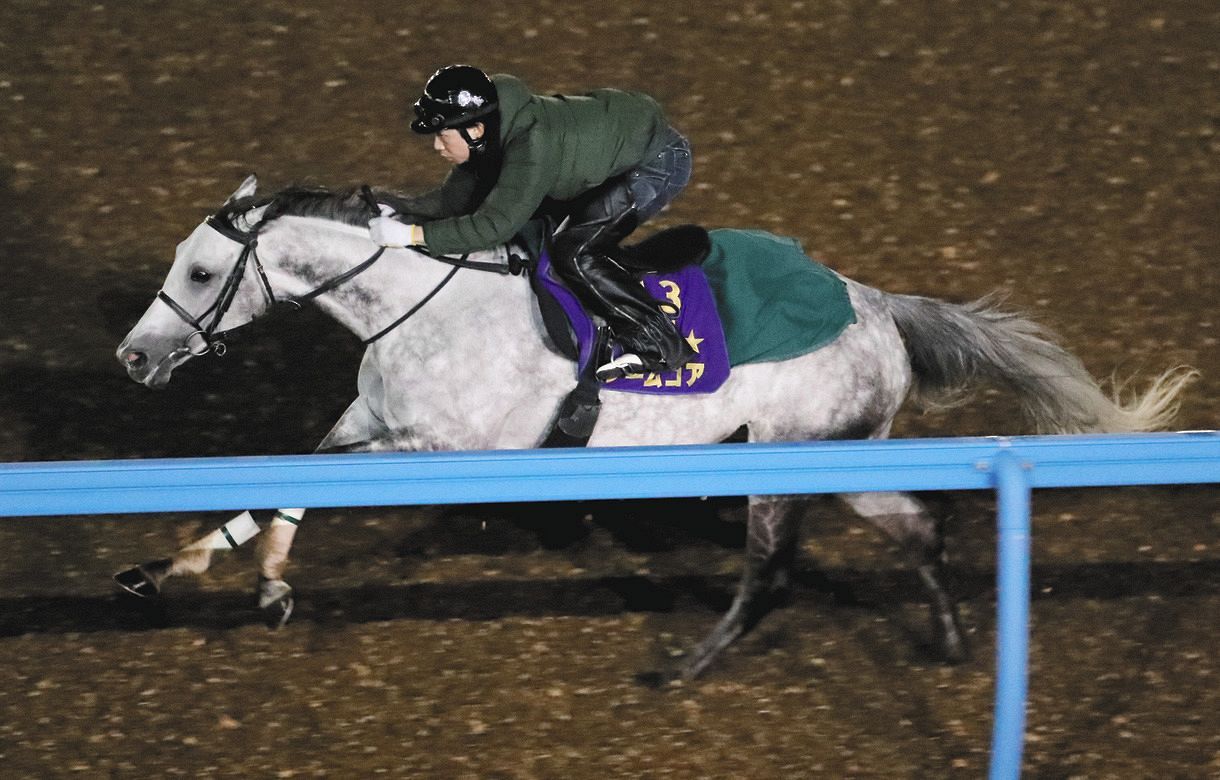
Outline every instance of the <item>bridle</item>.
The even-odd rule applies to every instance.
[[[295,308],[339,287],[369,268],[381,258],[387,247],[381,246],[364,261],[328,280],[306,293],[286,298],[277,298],[257,253],[258,238],[262,228],[269,220],[264,219],[246,231],[240,230],[228,220],[214,214],[205,219],[206,224],[227,238],[240,244],[243,248],[212,304],[198,316],[193,315],[163,289],[157,293],[157,299],[163,302],[181,319],[194,328],[174,354],[188,353],[196,357],[212,352],[221,357],[228,351],[224,339],[237,328],[217,332],[217,328],[232,304],[244,278],[247,265],[253,262],[268,309],[277,304],[287,304]],[[365,345],[374,343],[410,318],[443,289],[461,267],[507,275],[520,275],[528,265],[519,257],[511,253],[507,263],[470,261],[467,254],[458,258],[431,254],[419,246],[414,251],[453,266],[452,270],[424,297],[401,316],[371,336],[362,340]],[[381,213],[367,186],[361,194],[372,207],[374,213]]]
[[[261,223],[245,233],[217,215],[210,215],[205,222],[222,235],[242,245],[242,249],[213,303],[199,316],[192,315],[162,288],[156,296],[185,322],[196,329],[186,337],[178,352],[185,351],[197,357],[212,352],[222,357],[227,351],[224,339],[230,331],[216,332],[217,328],[232,304],[244,277],[247,264],[252,259],[254,263],[264,296],[269,307],[276,303],[276,298],[256,251]],[[210,314],[212,320],[203,324]],[[380,250],[371,260],[380,255]]]

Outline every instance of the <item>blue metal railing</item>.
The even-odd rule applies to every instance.
[[[1220,483],[1220,434],[1212,431],[1165,434],[936,439],[476,452],[398,453],[0,464],[0,516],[34,516],[286,507],[323,507],[704,496],[972,489],[995,489],[998,502],[998,606],[996,694],[990,777],[997,779],[1019,777],[1023,746],[1027,676],[1030,557],[1030,492],[1033,488]]]
[[[1011,451],[1001,451],[993,461],[998,508],[997,583],[996,689],[993,720],[991,777],[995,780],[1019,777],[1023,747],[1028,678],[1028,658],[1031,557],[1030,479],[1024,462]]]

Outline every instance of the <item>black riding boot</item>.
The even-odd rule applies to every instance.
[[[614,370],[598,371],[601,379],[642,371],[664,371],[680,368],[694,353],[637,278],[608,255],[638,224],[630,192],[624,183],[614,182],[590,192],[590,198],[563,223],[553,237],[552,263],[557,272],[587,308],[608,322],[614,342],[625,352],[638,356],[638,361],[625,360]]]
[[[638,365],[629,360],[623,366],[622,374],[644,371],[671,371],[681,367],[695,354],[638,279],[605,254],[585,254],[576,256],[576,264],[599,300],[614,341],[625,354],[633,354],[639,357]]]

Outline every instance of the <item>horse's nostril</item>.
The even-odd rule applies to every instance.
[[[137,351],[134,351],[124,354],[124,362],[128,368],[141,368],[146,364],[148,359],[145,353]]]

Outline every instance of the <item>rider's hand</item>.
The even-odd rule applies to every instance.
[[[402,223],[388,216],[381,216],[371,219],[368,223],[371,240],[381,246],[392,247],[422,246],[425,242],[422,228],[418,225]]]

